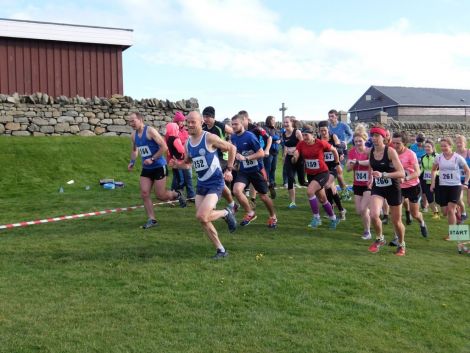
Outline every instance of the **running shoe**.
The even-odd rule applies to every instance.
[[[295,202],[291,202],[288,206],[289,209],[293,209],[297,208],[296,203]]]
[[[389,243],[389,246],[398,246],[398,237],[395,234],[393,241],[392,239]]]
[[[364,240],[370,240],[372,237],[370,232],[368,231],[364,231],[363,235],[360,237]]]
[[[346,219],[346,215],[347,211],[346,209],[342,209],[344,210],[340,211],[340,217],[341,221],[345,221]]]
[[[428,231],[426,225],[422,226],[420,224],[420,228],[421,234],[424,238],[427,238],[428,236]]]
[[[406,250],[404,246],[398,246],[396,251],[395,254],[397,256],[405,256],[406,252]]]
[[[181,191],[177,190],[177,195],[178,193],[177,199],[181,208],[185,208],[187,206],[187,202],[185,197]]]
[[[409,212],[407,210],[405,214],[406,221],[406,225],[410,225],[412,224],[412,220]]]
[[[229,205],[227,207],[231,209],[232,213],[235,215],[237,212],[239,208],[239,204],[236,203],[235,202],[233,207]]]
[[[228,256],[228,251],[226,250],[222,252],[220,249],[219,250],[218,248],[216,253],[212,258],[212,259],[217,260],[222,259]]]
[[[275,217],[269,217],[267,223],[268,228],[269,228],[273,229],[277,227],[277,218]]]
[[[276,197],[277,196],[276,191],[273,184],[269,185],[269,190],[271,199],[273,199],[273,201]]]
[[[148,219],[148,221],[140,228],[145,229],[146,229],[156,226],[158,226],[158,222],[156,220],[152,219]]]
[[[243,219],[240,223],[241,226],[247,226],[249,224],[257,218],[256,214],[254,214],[251,216],[247,214],[246,214]]]
[[[422,208],[422,212],[424,213],[428,213],[429,212],[428,208]]]
[[[228,226],[229,232],[232,233],[236,230],[237,226],[237,222],[232,210],[229,206],[224,209],[228,212],[224,219]]]
[[[337,225],[340,223],[340,219],[339,218],[335,218],[335,219],[330,220],[329,228],[332,229],[336,229]]]
[[[374,253],[375,253],[379,252],[380,248],[386,244],[386,243],[385,239],[377,239],[369,246],[368,251]]]
[[[317,228],[318,226],[322,224],[322,222],[320,218],[315,217],[314,216],[308,226],[309,227],[313,228]]]

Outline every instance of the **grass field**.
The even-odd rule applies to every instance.
[[[276,202],[280,227],[272,232],[265,225],[267,212],[259,206],[257,222],[229,236],[224,222],[216,222],[220,237],[231,255],[223,261],[210,260],[214,251],[194,217],[194,206],[183,209],[166,205],[155,208],[161,226],[144,231],[138,227],[146,220],[144,210],[0,231],[0,352],[464,352],[470,352],[470,257],[457,254],[456,244],[442,240],[447,228],[445,220],[436,221],[425,215],[431,233],[428,241],[420,237],[417,222],[407,228],[407,255],[401,259],[393,255],[394,248],[386,248],[378,254],[367,253],[369,243],[360,239],[362,230],[359,218],[353,215],[353,204],[347,201],[348,219],[333,232],[324,225],[316,231],[307,229],[310,213],[304,190],[299,191],[297,210],[287,210],[287,191],[279,190]],[[121,138],[0,138],[0,224],[141,204],[138,187],[138,172],[127,173],[130,140]],[[100,189],[98,179],[107,177],[125,181],[125,188],[111,191]],[[391,226],[386,226],[385,235],[389,240],[392,235]],[[72,186],[65,183],[70,179],[76,180]],[[57,193],[60,186],[64,187],[65,193]]]

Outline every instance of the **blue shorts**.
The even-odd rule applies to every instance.
[[[197,185],[196,190],[196,195],[207,196],[205,195],[212,194],[216,194],[219,200],[221,196],[225,186],[225,184],[222,179],[222,183],[218,184],[204,185]]]

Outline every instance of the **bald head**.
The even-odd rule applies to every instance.
[[[194,136],[198,136],[202,131],[202,127],[203,119],[200,113],[196,111],[192,111],[187,115],[186,119],[188,130],[189,135]]]

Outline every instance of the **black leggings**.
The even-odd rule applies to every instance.
[[[294,165],[291,160],[293,156],[291,155],[286,155],[285,161],[284,162],[284,166],[287,176],[288,185],[288,189],[290,190],[294,188],[295,178],[295,173],[297,173],[298,180],[300,185],[305,186],[305,177],[304,164],[302,159],[299,159]]]

